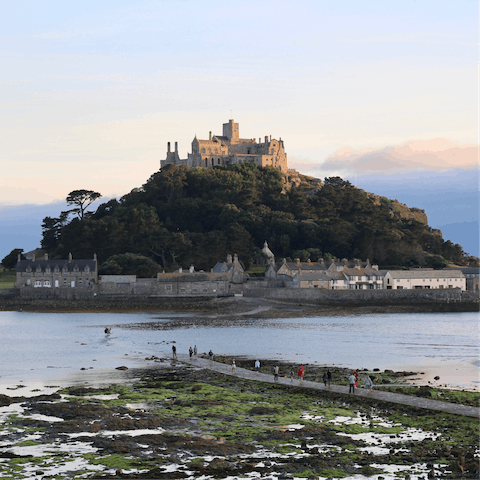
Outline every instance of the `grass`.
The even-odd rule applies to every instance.
[[[0,266],[0,289],[9,289],[14,287],[16,283],[16,271],[14,270],[6,270],[4,267]]]

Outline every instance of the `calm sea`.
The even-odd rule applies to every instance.
[[[2,384],[42,379],[46,381],[62,378],[83,368],[90,369],[114,368],[121,365],[136,367],[144,364],[147,356],[170,356],[172,343],[176,342],[178,353],[187,353],[189,346],[197,345],[199,352],[208,352],[211,348],[215,354],[223,354],[286,360],[301,363],[315,363],[360,368],[398,368],[404,365],[440,365],[444,362],[457,362],[478,365],[479,353],[478,330],[478,313],[414,314],[394,314],[258,320],[244,319],[227,322],[219,317],[205,317],[201,319],[188,315],[141,313],[57,313],[0,312],[0,380]],[[104,333],[105,326],[112,327],[112,334],[107,337]]]

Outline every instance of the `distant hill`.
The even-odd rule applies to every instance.
[[[154,174],[141,188],[135,189],[118,200],[114,199],[100,205],[96,211],[82,220],[74,218],[62,223],[58,217],[44,220],[42,245],[52,257],[64,257],[71,251],[76,258],[89,258],[96,252],[101,263],[105,263],[111,256],[128,252],[149,257],[166,270],[193,264],[198,269],[208,270],[231,253],[237,253],[245,267],[265,260],[260,249],[266,240],[278,259],[285,257],[316,261],[320,258],[357,258],[384,266],[427,266],[440,268],[450,262],[466,265],[473,260],[466,256],[461,246],[444,240],[439,232],[429,227],[425,212],[356,188],[339,177],[326,178],[322,181],[290,170],[286,176],[273,168],[259,168],[252,163],[203,169],[191,169],[171,165]]]

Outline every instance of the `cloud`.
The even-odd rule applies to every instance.
[[[318,168],[325,172],[338,172],[363,174],[378,173],[392,173],[397,172],[460,169],[473,169],[478,167],[478,146],[471,144],[458,144],[442,138],[427,140],[418,140],[396,146],[391,146],[374,150],[354,150],[350,148],[345,148],[338,150],[327,158]]]

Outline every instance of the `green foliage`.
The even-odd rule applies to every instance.
[[[7,271],[4,267],[0,267],[0,289],[9,289],[14,287],[16,283],[16,273],[11,271]]]
[[[12,270],[16,268],[18,257],[18,255],[23,253],[23,249],[19,249],[17,248],[12,250],[9,254],[4,257],[1,262],[2,267],[3,267],[8,270]]]
[[[77,214],[80,219],[83,219],[86,213],[86,209],[96,200],[103,196],[99,193],[94,191],[81,189],[83,190],[76,190],[69,193],[66,199],[67,205],[75,205],[75,207],[67,213],[73,213]]]
[[[104,263],[99,267],[99,274],[104,275],[135,275],[138,277],[147,278],[156,276],[160,269],[159,265],[151,259],[147,257],[130,253],[126,253],[112,256]]]
[[[367,194],[339,177],[325,178],[322,188],[306,195],[299,187],[283,192],[283,173],[272,168],[259,168],[252,163],[242,165],[220,166],[208,169],[191,169],[171,165],[152,175],[145,184],[119,199],[100,205],[95,213],[67,221],[68,214],[55,218],[44,218],[42,247],[46,249],[52,258],[65,258],[70,251],[77,258],[91,258],[96,252],[104,272],[123,272],[123,266],[110,258],[128,252],[152,259],[160,265],[160,270],[170,271],[193,264],[195,268],[208,271],[218,262],[236,253],[245,267],[261,263],[262,255],[259,249],[266,240],[277,259],[288,258],[316,261],[320,258],[360,258],[380,265],[417,266],[431,266],[438,268],[453,263],[462,265],[475,264],[475,259],[465,255],[461,246],[444,240],[427,225],[393,212],[387,198],[378,205]]]

